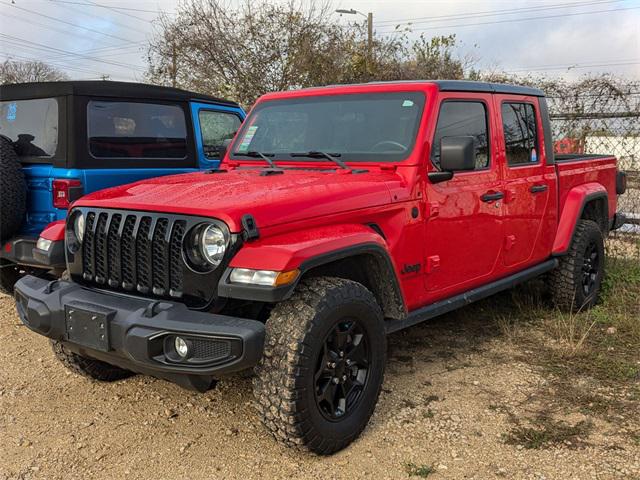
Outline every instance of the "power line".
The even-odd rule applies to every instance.
[[[575,2],[545,6],[527,7],[511,9],[491,10],[469,13],[422,17],[418,17],[392,20],[386,20],[375,22],[378,25],[383,24],[424,23],[428,23],[432,21],[442,21],[450,19],[459,20],[469,18],[476,18],[490,16],[510,15],[525,12],[533,12],[564,8],[573,8],[583,6],[611,3],[618,3],[625,0],[594,0],[590,1]]]
[[[133,43],[132,41],[125,38],[114,35],[97,30],[70,22],[54,17],[18,6],[14,4],[2,2],[3,4],[16,9],[35,15],[42,17],[77,28],[120,40],[131,43]]]
[[[46,64],[63,69],[67,70],[76,71],[80,73],[94,74],[97,72],[86,69],[70,66],[65,65],[53,62],[47,61]],[[6,60],[10,60],[17,59],[25,61],[42,61],[39,59],[34,57],[30,57],[22,55],[18,55],[14,53],[4,52],[0,52],[0,55],[4,55]]]
[[[56,2],[61,3],[78,5],[89,6],[93,6],[108,9],[114,11],[123,11],[121,13],[130,11],[134,12],[147,13],[152,13],[158,15],[162,14],[175,15],[175,14],[171,12],[167,12],[160,10],[153,10],[143,9],[128,7],[119,7],[102,4],[91,2],[84,2],[65,0],[55,0]],[[149,21],[138,17],[131,15],[126,15],[143,21]]]
[[[72,6],[66,5],[57,5],[58,7],[62,7],[67,9],[78,14],[91,18],[104,20],[104,17],[99,17],[86,12],[82,11],[82,9],[76,8]],[[146,35],[146,33],[142,32],[138,29],[130,26],[123,23],[118,22],[110,18],[109,17],[109,22],[122,28]],[[52,4],[61,3],[54,0],[49,0]]]
[[[413,29],[410,31],[421,31],[439,29],[486,25],[522,22],[558,18],[562,18],[570,16],[587,15],[591,14],[606,13],[639,9],[640,7],[631,7],[611,9],[594,11],[569,13],[554,15],[521,18],[517,19],[499,20],[484,22],[448,25],[428,27]],[[398,34],[404,32],[401,30],[394,30],[390,31],[377,32],[384,34]]]
[[[145,70],[142,67],[135,65],[105,60],[99,60],[90,56],[77,53],[70,51],[48,46],[42,44],[6,34],[0,33],[0,37],[5,38],[4,42],[8,42],[36,50],[54,51],[52,52],[62,53],[100,63],[132,69],[140,71]]]
[[[626,61],[624,62],[598,63],[599,62],[588,64],[575,64],[560,66],[552,67],[533,67],[507,71],[506,73],[517,73],[531,71],[542,71],[563,70],[567,70],[589,68],[606,67],[619,66],[636,65],[640,64],[640,61]]]
[[[118,55],[127,54],[123,50],[132,49],[139,49],[142,45],[146,45],[146,42],[136,42],[138,43],[123,45],[111,45],[75,52],[53,55],[54,56],[47,55],[46,61],[48,62],[52,60],[62,60],[66,61],[71,60],[83,60],[86,58],[83,56],[91,54],[93,60],[100,59],[92,55],[110,52],[115,52],[109,55]],[[42,50],[44,49],[22,44],[22,41],[18,42],[8,39],[3,40],[13,48],[43,51]],[[77,57],[78,55],[82,56],[78,59],[68,58],[70,57]],[[45,50],[48,55],[50,50]],[[31,53],[29,50],[27,53]]]
[[[60,33],[64,35],[72,36],[77,38],[77,34],[72,31],[68,29],[59,28],[54,26],[28,19],[6,12],[4,12],[2,17],[8,17],[30,25],[37,25],[43,28]],[[137,46],[129,41],[126,45],[127,48],[133,46]],[[147,42],[138,42],[142,44]]]

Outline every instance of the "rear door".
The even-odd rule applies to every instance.
[[[217,168],[221,160],[220,155],[224,142],[233,138],[244,119],[245,114],[240,108],[193,102],[190,107],[194,126],[196,147],[200,169],[208,169]]]
[[[501,172],[494,149],[495,127],[492,122],[494,115],[491,94],[452,93],[441,94],[437,121],[431,147],[430,169],[439,170],[440,140],[448,136],[474,136],[475,142],[476,170],[466,172],[456,172],[451,180],[433,184],[427,182],[426,191],[428,215],[426,229],[426,286],[429,293],[429,299],[433,300],[463,291],[485,282],[498,269],[503,235],[502,224],[502,187]]]
[[[545,155],[541,117],[536,97],[505,95],[496,95],[495,99],[499,122],[500,162],[503,168],[504,190],[505,195],[503,207],[505,237],[504,242],[503,263],[510,270],[516,270],[539,261],[547,256],[550,249],[549,243],[555,230],[553,225],[546,225],[545,218],[556,218],[545,214],[551,210],[550,202],[555,194],[555,173],[553,165],[548,165]]]

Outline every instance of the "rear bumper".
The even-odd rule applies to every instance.
[[[71,351],[137,372],[164,378],[191,389],[205,390],[217,375],[245,369],[257,364],[262,354],[264,339],[264,325],[257,321],[189,310],[183,303],[157,301],[90,290],[68,281],[48,281],[27,275],[15,285],[15,296],[18,313],[23,323],[32,330],[53,340],[61,341]],[[176,334],[186,339],[192,353],[185,359],[180,359],[173,348]]]
[[[57,269],[64,270],[65,266],[65,259],[64,240],[53,242],[47,251],[36,248],[37,238],[27,237],[15,237],[5,243],[0,253],[0,258],[4,259],[16,264],[39,268],[43,268],[49,270]]]

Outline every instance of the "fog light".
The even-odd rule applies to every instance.
[[[186,358],[189,353],[189,346],[186,340],[181,337],[176,336],[175,339],[174,344],[176,352],[181,358]]]
[[[44,251],[48,251],[51,247],[52,241],[44,238],[43,237],[39,237],[37,241],[36,248]]]

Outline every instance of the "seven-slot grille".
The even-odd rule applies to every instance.
[[[84,280],[121,289],[160,296],[182,297],[183,293],[182,241],[186,233],[186,221],[158,216],[150,216],[143,213],[118,212],[87,212],[84,239],[82,245],[82,263]]]

